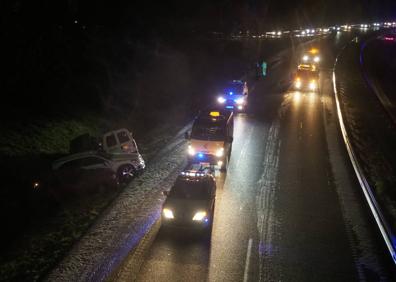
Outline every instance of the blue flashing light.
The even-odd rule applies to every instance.
[[[228,93],[231,95],[233,95],[233,92],[231,91]]]
[[[233,109],[235,107],[231,106],[226,106],[227,109]]]
[[[198,158],[203,158],[204,157],[203,153],[199,152],[201,153],[198,153]]]

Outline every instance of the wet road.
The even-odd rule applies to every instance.
[[[268,80],[257,83],[251,97],[249,114],[241,114],[236,117],[233,148],[228,174],[217,174],[218,187],[212,236],[210,242],[192,234],[177,234],[160,231],[151,248],[139,274],[138,281],[354,281],[391,280],[390,274],[384,265],[386,260],[378,234],[363,199],[341,142],[332,100],[330,62],[321,73],[321,93],[300,93],[288,91],[277,81],[286,81],[291,70],[290,53],[280,59],[279,64],[273,69]],[[331,48],[327,48],[328,58],[334,58],[336,52]],[[340,47],[342,42],[335,42],[335,50]],[[326,51],[326,44],[321,48]]]

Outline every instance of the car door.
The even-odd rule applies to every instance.
[[[81,164],[81,168],[85,170],[91,170],[104,169],[109,168],[108,161],[102,158],[94,156],[83,158]]]
[[[111,181],[112,175],[115,176],[115,172],[111,168],[108,160],[98,156],[90,156],[82,159],[81,171],[82,169],[82,181],[84,185],[84,189],[88,191],[94,191],[107,182]]]

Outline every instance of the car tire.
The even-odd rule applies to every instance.
[[[136,171],[134,167],[131,165],[124,165],[119,168],[117,173],[118,179],[120,183],[127,183],[136,175]]]

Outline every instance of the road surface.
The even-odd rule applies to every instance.
[[[293,67],[291,60],[293,52],[287,52],[269,72],[268,78],[256,84],[251,94],[249,113],[236,116],[232,156],[227,174],[217,174],[218,190],[212,236],[210,241],[190,233],[159,232],[140,270],[138,281],[356,281],[384,281],[393,279],[383,244],[363,198],[343,145],[337,125],[331,82],[331,68],[338,50],[351,38],[337,36],[319,43],[325,59],[321,73],[321,87],[319,93],[301,93],[289,91],[285,84]]]

